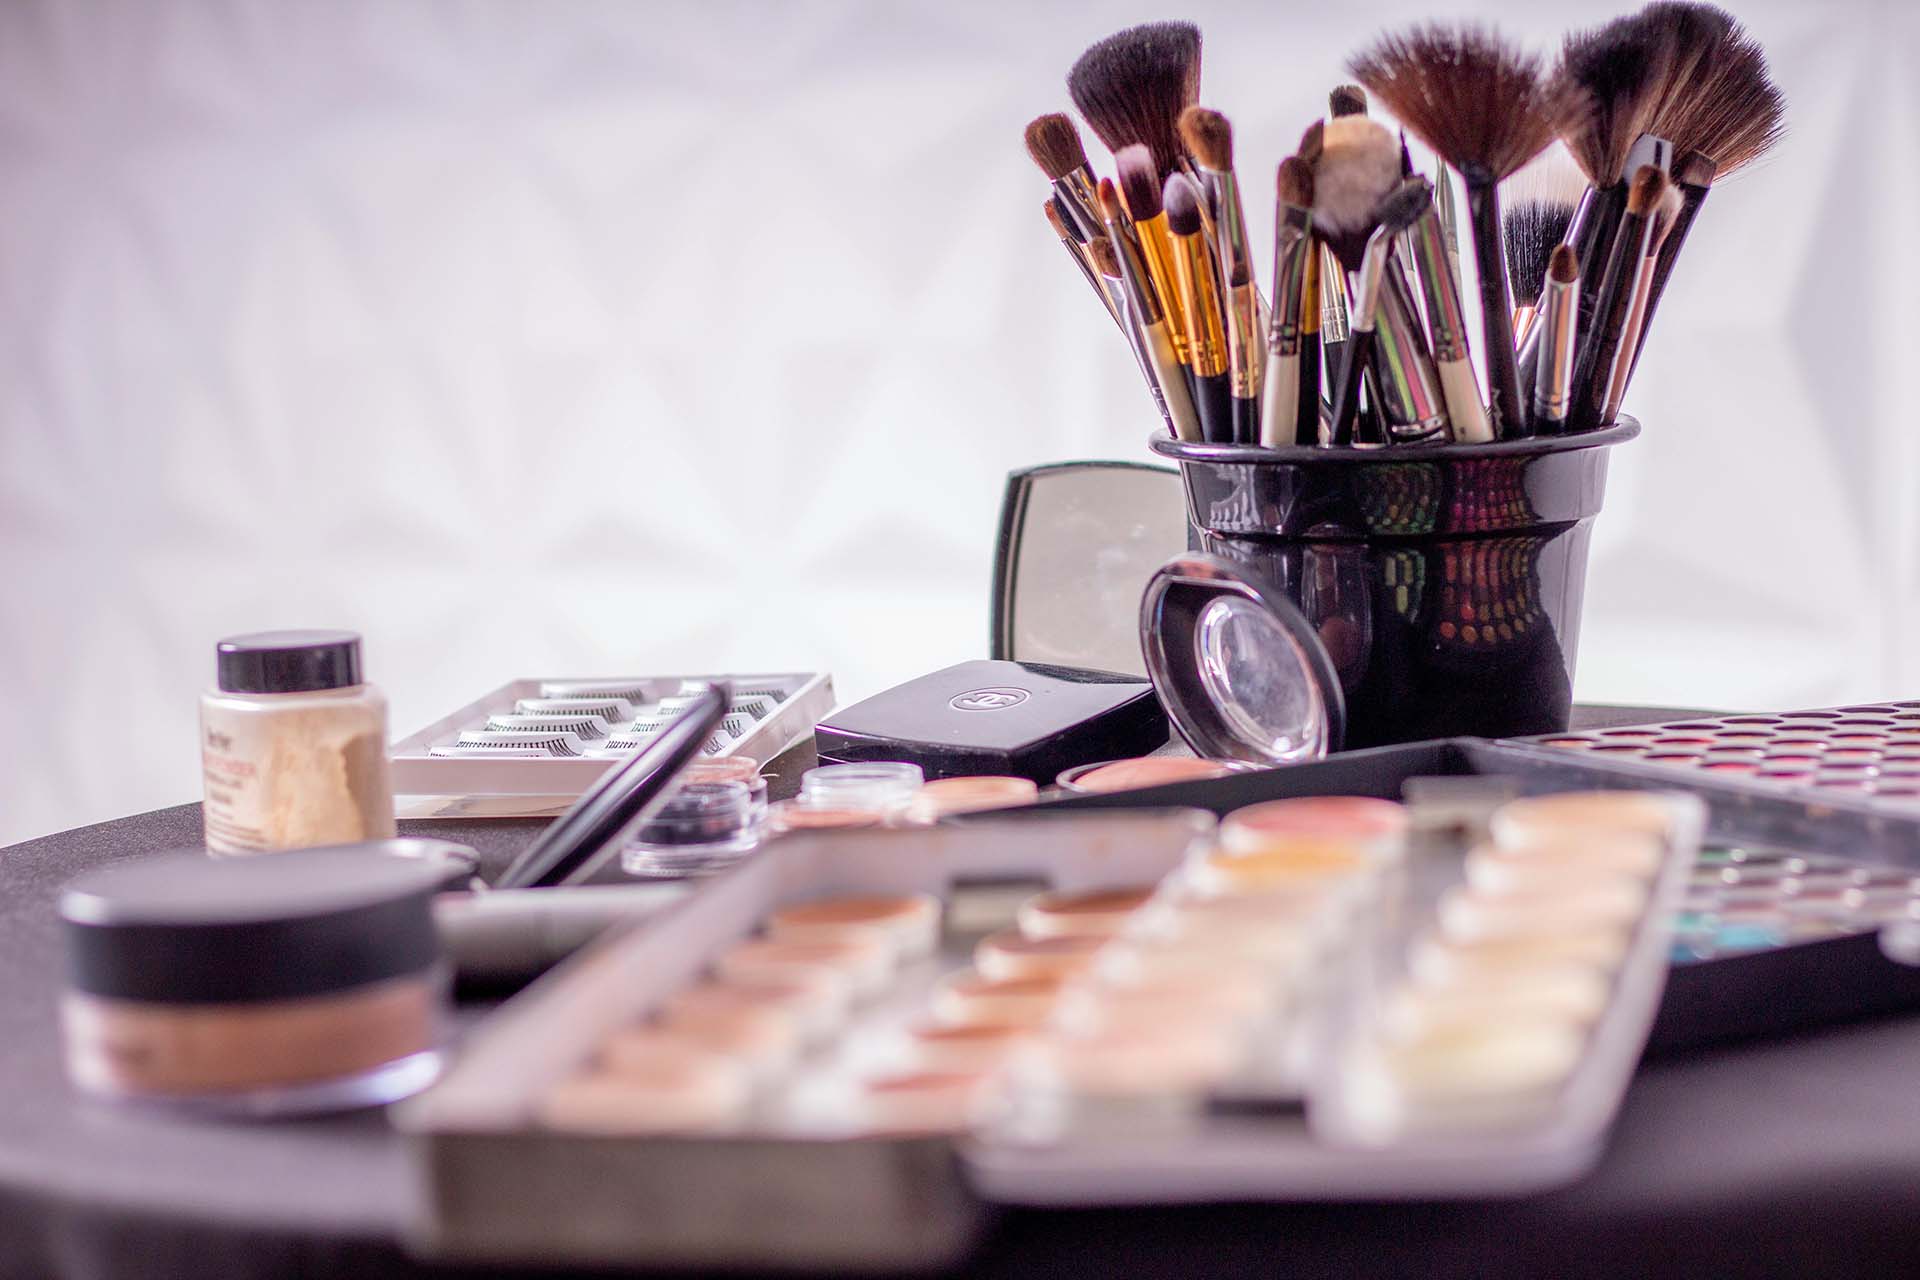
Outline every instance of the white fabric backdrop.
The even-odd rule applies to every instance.
[[[1064,102],[1063,72],[1086,41],[1159,12],[1124,3],[447,3],[407,0],[58,0],[0,5],[0,688],[13,718],[0,783],[0,842],[198,796],[194,705],[220,634],[276,626],[360,627],[401,734],[514,674],[827,668],[846,699],[983,650],[993,514],[1009,467],[1073,457],[1140,457],[1151,419],[1127,355],[1040,221],[1041,182],[1018,142],[1025,120]],[[1912,157],[1920,154],[1920,21],[1906,3],[1737,5],[1770,50],[1790,103],[1791,136],[1773,160],[1711,199],[1630,400],[1649,432],[1619,457],[1595,544],[1578,695],[1712,706],[1794,706],[1920,692],[1907,634],[1920,600],[1913,441],[1895,386],[1919,340]],[[1208,36],[1205,99],[1234,115],[1248,169],[1262,174],[1317,113],[1347,51],[1378,27],[1430,12],[1413,4],[1190,4]],[[1604,13],[1581,3],[1464,4],[1537,41]]]

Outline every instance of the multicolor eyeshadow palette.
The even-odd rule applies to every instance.
[[[1744,847],[1710,846],[1701,850],[1691,876],[1674,935],[1673,960],[1676,965],[1697,963],[1766,949],[1874,932],[1893,923],[1920,921],[1920,876],[1902,869],[1867,865],[1829,856]]]
[[[1590,755],[1609,762],[1632,762],[1748,780],[1794,792],[1844,793],[1905,806],[1920,806],[1920,702],[1910,701],[1769,714],[1749,714],[1549,735],[1522,740]]]

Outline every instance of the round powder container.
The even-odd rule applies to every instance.
[[[1234,766],[1227,762],[1178,756],[1145,757],[1084,765],[1063,772],[1056,780],[1061,789],[1073,792],[1108,793],[1220,777],[1234,770]]]
[[[392,1101],[421,1089],[437,1074],[446,982],[430,907],[446,871],[429,860],[391,857],[360,848],[296,850],[269,858],[218,860],[191,853],[161,855],[91,873],[69,884],[59,899],[69,970],[61,1014],[69,1076],[82,1091],[112,1098],[170,1103],[211,1113],[260,1116],[347,1109]]]
[[[938,942],[942,910],[938,900],[927,894],[823,899],[781,908],[769,917],[767,932],[772,939],[802,941],[835,940],[851,934],[864,935],[876,931],[888,939],[901,959],[914,959],[932,954]]]
[[[1030,938],[1112,937],[1155,895],[1153,885],[1099,890],[1079,893],[1046,893],[1027,900],[1018,910],[1017,920],[1020,930]]]
[[[834,810],[861,810],[890,815],[901,813],[915,797],[923,785],[924,775],[920,766],[904,761],[822,765],[806,771],[802,776],[798,800],[801,807]]]
[[[989,775],[946,778],[928,782],[916,793],[909,807],[908,816],[916,822],[932,822],[946,815],[985,811],[1034,803],[1038,794],[1037,785],[1027,778]]]
[[[1318,837],[1292,837],[1267,842],[1258,853],[1240,854],[1216,852],[1192,867],[1192,884],[1202,894],[1219,895],[1305,889],[1330,882],[1355,878],[1375,865],[1364,846],[1349,840]]]

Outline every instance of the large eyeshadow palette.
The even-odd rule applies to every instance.
[[[1744,714],[1545,735],[1522,740],[1586,754],[1607,762],[1653,765],[1681,772],[1706,773],[1725,779],[1741,779],[1800,793],[1846,794],[1904,806],[1920,806],[1920,702],[1908,701],[1764,714]]]
[[[1698,800],[1659,793],[1568,793],[1506,801],[1507,788],[1462,820],[1463,800],[1293,799],[1237,810],[1218,823],[1198,811],[980,816],[940,827],[793,834],[772,852],[706,884],[672,913],[637,923],[506,1005],[472,1035],[450,1075],[399,1114],[421,1160],[431,1209],[418,1241],[436,1255],[467,1259],[891,1267],[938,1262],[967,1236],[970,1205],[1489,1197],[1530,1193],[1577,1179],[1597,1158],[1660,1001],[1675,909],[1705,818]]]
[[[1769,949],[1875,932],[1891,925],[1920,921],[1920,874],[1901,868],[1857,863],[1836,856],[1711,843],[1699,853],[1675,924],[1673,958],[1677,965],[1693,964]]]
[[[831,678],[820,672],[577,678],[520,678],[507,683],[394,744],[390,754],[395,795],[422,799],[402,804],[403,816],[497,816],[562,807],[598,780],[608,767],[642,749],[704,687],[722,681],[731,689],[729,710],[702,750],[707,757],[743,757],[762,765],[807,736],[835,703]]]

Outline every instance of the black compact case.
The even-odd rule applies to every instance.
[[[928,778],[977,775],[1010,775],[1048,785],[1063,770],[1086,763],[1148,754],[1167,743],[1168,723],[1149,682],[1132,677],[1065,667],[995,660],[965,662],[908,682],[834,713],[815,730],[821,762],[905,761],[919,764]]]

